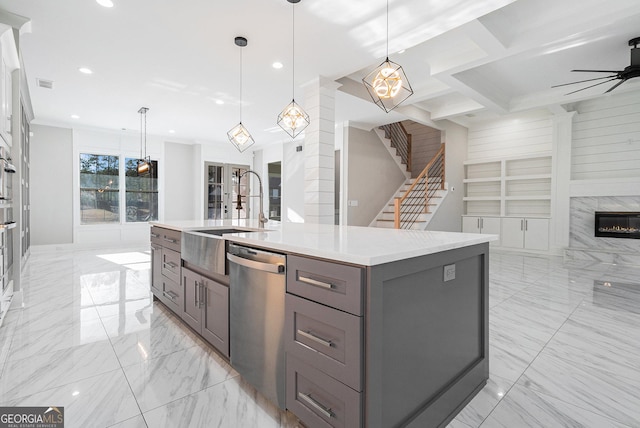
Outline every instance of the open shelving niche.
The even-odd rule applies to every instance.
[[[550,152],[535,155],[468,161],[464,162],[465,170],[465,177],[463,181],[465,188],[463,200],[465,205],[465,215],[480,216],[513,217],[526,217],[549,218],[551,214],[552,166],[552,156]]]

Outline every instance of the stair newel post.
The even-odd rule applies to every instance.
[[[400,216],[401,202],[401,198],[396,197],[394,200],[394,228],[399,229],[400,227]]]

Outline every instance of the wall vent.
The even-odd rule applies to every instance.
[[[51,80],[49,80],[37,78],[36,81],[37,81],[37,85],[40,87],[48,89],[53,89],[53,84],[55,83]]]

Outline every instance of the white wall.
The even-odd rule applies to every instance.
[[[623,178],[629,177],[640,178],[640,93],[636,91],[616,94],[578,103],[576,107],[578,113],[574,116],[573,129],[572,160],[572,180]]]
[[[193,145],[166,142],[164,148],[165,159],[164,178],[164,197],[165,201],[164,220],[168,221],[191,220],[196,218],[196,190],[194,184],[197,179],[197,168],[193,165],[194,153],[194,149]]]
[[[448,187],[448,194],[432,218],[428,225],[427,229],[432,230],[456,232],[461,232],[461,219],[464,212],[464,205],[463,201],[464,191],[463,183],[464,175],[464,167],[463,163],[466,159],[467,155],[467,146],[468,132],[467,128],[448,121],[444,121],[442,131],[445,144],[445,182]]]
[[[391,198],[406,179],[406,178],[389,153],[378,136],[374,131],[366,131],[353,127],[348,127],[344,145],[346,155],[345,172],[347,176],[347,199],[351,201],[357,201],[358,206],[347,206],[347,225],[369,226],[380,210]]]
[[[552,117],[547,110],[538,110],[519,114],[510,115],[497,119],[474,124],[469,127],[468,138],[468,160],[478,160],[490,158],[501,158],[510,156],[538,154],[552,151],[553,133]]]
[[[73,150],[72,133],[70,129],[36,125],[32,125],[30,130],[34,133],[31,140],[31,175],[30,179],[31,215],[31,245],[71,244],[73,240],[73,220],[72,212],[73,208],[72,193],[73,164],[72,160]]]
[[[282,197],[282,221],[286,221],[300,223],[304,223],[304,191],[305,177],[304,170],[305,166],[304,155],[304,143],[295,141],[290,141],[283,144],[283,152],[282,175],[283,180]],[[297,146],[302,146],[303,151],[296,151]]]

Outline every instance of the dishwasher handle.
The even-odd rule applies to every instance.
[[[285,264],[277,264],[265,263],[252,260],[228,253],[227,254],[227,259],[232,262],[237,264],[243,266],[253,269],[273,273],[280,274],[284,274],[285,270]]]

